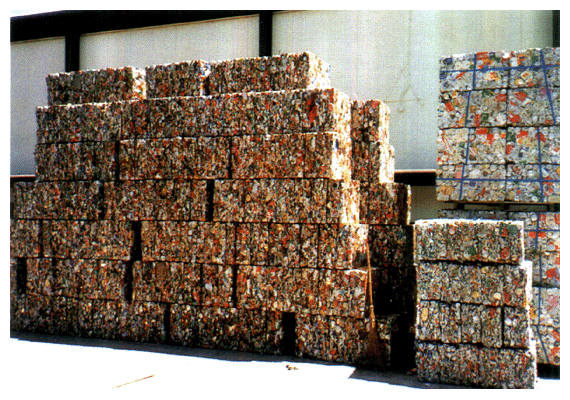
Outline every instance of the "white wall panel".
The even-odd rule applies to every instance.
[[[35,174],[35,164],[34,153],[36,142],[36,136],[37,126],[35,113],[36,107],[47,105],[47,90],[45,78],[49,74],[64,71],[65,67],[64,49],[65,45],[64,39],[54,39],[12,43],[10,47],[11,55],[10,108],[10,175],[17,175]]]
[[[259,36],[258,32],[259,20],[258,15],[225,19],[129,30],[84,35],[81,39],[81,69],[99,69],[104,68],[130,66],[143,68],[151,65],[199,59],[210,61],[243,57],[253,57],[258,55],[259,43]]]
[[[391,110],[390,143],[395,147],[396,169],[436,169],[437,110],[439,83],[439,58],[445,55],[477,51],[512,50],[551,46],[552,42],[551,11],[422,11],[287,11],[274,14],[273,48],[275,53],[286,52],[311,51],[332,65],[331,78],[333,86],[346,93],[353,99],[379,99],[387,102]]]

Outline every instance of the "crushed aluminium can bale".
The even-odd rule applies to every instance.
[[[556,87],[560,86],[560,48],[546,48],[542,49],[536,48],[519,51],[515,51],[511,52],[510,64],[511,70],[509,83],[511,88],[524,87],[533,87],[552,86]]]
[[[356,100],[351,102],[351,135],[353,142],[368,142],[377,141],[383,143],[388,143],[389,137],[389,127],[390,111],[388,107],[384,102],[377,100]]]
[[[451,164],[451,165],[474,164],[505,164],[505,159],[507,130],[499,128],[465,128],[440,130],[437,143],[438,147],[438,165]]]
[[[436,181],[437,201],[494,202],[501,202],[505,200],[506,194],[506,168],[504,164],[459,164],[455,165],[438,165],[436,172]]]
[[[370,182],[360,182],[360,223],[374,225],[408,225],[410,221],[411,203],[411,189],[409,185],[398,183],[385,183],[370,181]]]
[[[560,328],[560,288],[555,288],[533,287],[533,293],[532,302],[530,308],[530,312],[533,325],[547,326]]]
[[[200,304],[205,307],[220,307],[227,308],[232,307],[235,302],[233,298],[233,270],[232,266],[219,265],[213,264],[203,264],[202,267],[201,281],[202,291]]]
[[[319,226],[318,251],[319,268],[330,269],[360,269],[366,267],[366,248],[368,245],[368,226],[364,224],[328,224]]]
[[[48,97],[48,105],[112,102],[145,98],[147,91],[145,77],[145,70],[131,67],[124,67],[115,69],[88,70],[65,73],[51,74],[46,77]]]
[[[418,378],[422,381],[493,388],[533,388],[536,381],[536,351],[532,349],[487,348],[474,345],[464,345],[444,344],[416,341],[416,362],[418,369]]]
[[[350,161],[351,143],[346,134],[330,132],[318,132],[281,135],[253,135],[234,137],[232,141],[232,179],[292,178],[315,178],[348,179],[350,171]]]
[[[276,55],[267,57],[240,58],[220,61],[210,63],[211,72],[208,81],[208,88],[211,94],[224,93],[236,93],[321,88],[330,88],[329,72],[330,66],[312,53],[308,52]]]
[[[475,90],[470,92],[466,126],[469,127],[503,127],[507,125],[507,89],[484,89],[482,90]]]
[[[533,127],[511,127],[507,128],[506,139],[506,156],[505,160],[510,163],[547,164],[560,164],[560,126],[535,126]]]
[[[36,173],[37,181],[58,181],[65,180],[70,181],[97,180],[108,181],[114,179],[116,171],[116,147],[115,142],[76,142],[71,143],[38,144],[35,149],[36,169]]]
[[[249,222],[254,223],[274,222],[279,223],[345,223],[358,222],[358,182],[351,181],[324,179],[262,179],[230,180],[216,179],[215,184],[213,202],[214,206],[213,217],[215,221]]]
[[[66,298],[66,322],[67,324],[66,333],[71,336],[88,337],[93,337],[93,300],[89,299]]]
[[[560,213],[543,211],[515,211],[485,210],[457,210],[445,209],[439,211],[439,218],[511,220],[522,221],[524,225],[524,243],[526,260],[532,261],[533,275],[532,279],[533,285],[544,287],[560,287]]]
[[[533,261],[533,285],[544,287],[560,287],[560,212],[531,211],[527,212],[520,211],[518,212],[508,212],[508,219],[523,221],[525,226],[525,249],[526,259]]]
[[[45,106],[36,108],[37,134],[37,144],[47,144],[67,142],[115,141],[120,137],[122,125],[123,102],[115,102],[113,103],[92,103],[76,105],[69,105]]]
[[[368,230],[368,243],[370,254],[370,261],[373,268],[378,266],[387,267],[402,268],[411,265],[413,257],[413,227],[410,225],[369,225]]]
[[[174,344],[193,347],[198,345],[199,332],[198,317],[199,307],[195,305],[173,303],[170,307],[169,324],[170,322],[170,341]]]
[[[231,350],[238,350],[240,336],[239,334],[238,309],[234,308],[218,307],[206,307],[200,309],[196,316],[199,334],[198,339],[200,347],[207,348]]]
[[[234,224],[210,222],[184,221],[143,221],[141,233],[142,261],[176,261],[196,263],[206,263],[228,265],[233,264],[235,243]]]
[[[30,258],[43,256],[43,245],[42,234],[44,230],[42,228],[42,222],[39,220],[26,220],[10,219],[10,258],[23,257]]]
[[[208,203],[207,180],[196,179],[183,181],[173,180],[138,180],[105,182],[103,186],[104,199],[105,219],[134,221],[143,220],[182,220],[205,221]]]
[[[508,164],[506,172],[506,191],[505,200],[508,201],[532,203],[559,203],[561,194],[560,189],[560,164]]]
[[[12,188],[12,194],[14,203],[13,218],[18,219],[62,219],[85,220],[95,220],[100,218],[100,209],[102,200],[102,183],[98,181],[62,181],[60,182],[16,182]]]
[[[129,260],[131,256],[131,250],[134,237],[134,233],[129,222],[125,221],[113,221],[109,220],[91,221],[51,220],[46,220],[42,222],[43,229],[42,244],[45,257],[81,259]]]
[[[230,142],[228,138],[205,137],[193,138],[185,138],[177,137],[172,139],[130,140],[124,140],[120,142],[119,155],[119,180],[172,179],[182,180],[195,179],[212,179],[229,178]]]
[[[236,248],[235,252],[236,256],[235,263],[241,265],[267,265],[269,252],[269,224],[265,223],[240,223],[236,225],[235,231],[236,233],[235,244]]]
[[[377,141],[369,142],[353,142],[352,153],[352,179],[360,181],[380,182],[381,183],[394,181],[395,160],[394,155],[394,149],[391,145]]]
[[[533,330],[537,343],[537,359],[538,364],[560,365],[560,327],[555,327],[539,325],[533,325]]]
[[[179,97],[182,96],[201,96],[207,94],[208,90],[208,77],[211,71],[210,63],[202,60],[193,60],[173,63],[149,66],[145,68],[145,74],[147,89],[147,98]]]
[[[415,245],[415,256],[416,262],[427,261],[448,260],[462,263],[477,262],[520,265],[524,258],[523,223],[518,221],[468,220],[456,220],[434,219],[416,221],[414,225]]]
[[[546,126],[560,124],[560,92],[559,88],[551,87],[538,87],[536,88],[519,88],[510,90],[508,94],[508,113],[507,117],[510,124],[514,126]]]
[[[500,88],[508,88],[509,73],[508,68],[510,60],[510,54],[503,52],[478,52],[480,53],[460,54],[440,58],[440,92],[463,90]]]

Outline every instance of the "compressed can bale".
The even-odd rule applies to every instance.
[[[543,125],[548,126],[560,123],[560,99],[559,88],[554,88],[542,87],[540,88],[519,88],[509,91],[508,98],[509,105],[508,112],[508,121],[514,126],[530,126]]]
[[[87,299],[66,298],[66,320],[67,324],[66,333],[72,336],[87,337],[93,337],[93,300]]]
[[[560,203],[560,165],[554,164],[508,164],[506,172],[506,193],[505,200],[508,201],[534,203]]]
[[[439,217],[444,218],[473,219],[512,220],[524,222],[524,237],[525,259],[532,262],[533,275],[532,279],[533,285],[544,287],[560,287],[560,212],[532,211],[513,211],[509,212],[497,210],[439,210]]]
[[[530,312],[533,325],[560,327],[560,288],[554,288],[532,287],[533,293]]]
[[[537,343],[536,347],[537,351],[537,360],[538,364],[560,365],[560,327],[555,327],[539,325],[532,325],[533,331]]]
[[[306,133],[282,135],[255,135],[235,137],[232,142],[232,178],[237,179],[286,178],[323,178],[340,179],[347,178],[350,170],[350,142],[346,136],[338,133]]]
[[[199,332],[199,342],[201,347],[228,350],[237,350],[239,347],[239,333],[238,310],[235,308],[213,307],[199,309],[197,316],[197,321]]]
[[[128,67],[114,69],[88,70],[48,75],[46,79],[48,94],[48,105],[112,102],[141,98],[146,96],[146,88],[145,73],[143,69]]]
[[[210,74],[210,63],[202,60],[193,60],[173,63],[149,66],[145,68],[145,74],[147,89],[147,98],[154,98],[173,97],[186,96],[199,96],[207,94],[208,90],[208,83],[207,79]]]
[[[215,181],[215,185],[213,201],[214,206],[213,217],[215,221],[226,221],[260,223],[268,222],[283,223],[349,223],[358,221],[358,183],[353,181],[346,181],[326,179],[267,179],[225,180],[221,179]]]
[[[10,257],[41,257],[43,250],[43,242],[42,238],[43,226],[42,222],[38,220],[22,220],[10,219]]]
[[[68,105],[46,106],[36,108],[37,134],[37,144],[49,144],[63,142],[115,141],[120,137],[122,125],[123,102],[115,102],[113,103],[92,103],[76,105]]]
[[[475,53],[443,57],[440,61],[440,95],[439,118],[440,136],[438,140],[438,174],[436,182],[439,201],[554,203],[559,202],[559,59],[559,48],[545,48],[511,52]],[[468,133],[456,128],[484,128],[496,130],[506,128],[506,143],[493,141],[492,147],[479,146],[471,141]],[[506,160],[509,164],[506,171],[499,174],[490,173],[489,164],[503,164]],[[465,166],[469,158],[480,167],[469,172]],[[480,154],[484,159],[477,160]]]
[[[106,182],[103,187],[105,198],[105,219],[134,221],[141,220],[182,220],[205,221],[208,203],[207,180],[176,181],[172,180],[143,180],[139,181]]]
[[[546,164],[560,164],[560,130],[559,126],[532,126],[530,127],[508,127],[506,134],[506,161],[513,163]]]
[[[511,70],[509,83],[511,88],[526,87],[559,86],[560,62],[560,48],[546,48],[542,49],[536,48],[511,52],[510,64]]]
[[[234,228],[233,224],[189,221],[142,221],[142,261],[172,261],[225,264],[232,264],[234,257]]]
[[[273,91],[318,88],[330,88],[329,65],[310,52],[285,54],[266,57],[242,58],[211,62],[211,73],[209,77],[208,87],[211,93],[231,93]]]
[[[265,266],[243,266],[239,265],[237,271],[237,275],[236,279],[237,285],[237,301],[239,309],[256,309],[279,310],[278,298],[284,294],[281,290],[282,280],[284,269],[280,267]]]
[[[231,266],[226,266],[211,264],[202,264],[202,271],[201,279],[202,285],[202,291],[201,304],[205,307],[220,307],[227,308],[232,306],[234,302],[232,297],[233,289],[233,270]]]
[[[102,192],[102,183],[98,181],[65,181],[61,182],[16,182],[12,189],[12,193],[14,204],[13,217],[17,219],[58,219],[91,220],[99,219],[103,199]]]
[[[184,346],[194,346],[198,345],[200,332],[199,333],[198,314],[199,309],[197,306],[186,304],[172,304],[170,308],[170,338],[172,343]]]
[[[507,130],[499,128],[462,128],[460,129],[447,129],[439,131],[438,140],[438,165],[450,164],[454,165],[469,164],[505,164]]]
[[[370,225],[368,229],[368,243],[370,254],[370,261],[372,266],[393,267],[398,268],[405,267],[411,264],[413,257],[413,227],[409,225]]]
[[[470,220],[452,220],[436,219],[416,221],[414,227],[416,261],[429,260],[435,261],[440,260],[446,260],[462,262],[487,262],[518,265],[524,258],[523,223],[516,221]]]
[[[130,257],[134,234],[129,223],[125,221],[112,221],[108,220],[96,221],[77,221],[55,220],[47,220],[43,222],[44,232],[42,239],[44,256],[48,257],[82,259],[129,260]]]
[[[501,202],[505,200],[506,196],[506,168],[504,164],[460,164],[456,165],[439,165],[436,171],[436,182],[437,198],[439,201],[486,202]]]
[[[366,267],[366,255],[368,243],[368,226],[364,224],[329,224],[320,226],[319,233],[318,252],[319,268],[332,269],[360,269]]]
[[[36,165],[36,175],[38,181],[69,181],[98,180],[107,181],[115,179],[116,169],[116,149],[115,142],[77,142],[73,143],[58,143],[41,145],[41,144],[36,145],[35,153]]]
[[[351,135],[353,142],[368,142],[375,141],[387,143],[389,139],[389,125],[390,111],[388,107],[384,102],[377,100],[357,100],[351,102]]]
[[[369,182],[362,182],[360,185],[360,222],[364,224],[377,225],[409,225],[411,208],[411,190],[410,186],[399,183],[383,183],[371,181]]]
[[[391,145],[377,141],[369,142],[353,142],[352,157],[353,172],[352,173],[352,179],[360,181],[380,182],[381,183],[394,181],[394,167],[395,165],[394,150]]]
[[[170,179],[184,180],[193,179],[212,179],[227,178],[229,173],[230,143],[227,138],[206,137],[202,138],[185,138],[177,137],[172,139],[132,140],[124,140],[120,142],[119,157],[119,176],[121,180]]]

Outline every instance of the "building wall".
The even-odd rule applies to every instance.
[[[273,54],[292,52],[311,51],[330,64],[332,85],[355,99],[381,99],[391,108],[390,143],[395,147],[396,170],[432,170],[436,168],[436,153],[439,58],[446,55],[478,51],[519,50],[528,48],[552,46],[552,11],[504,11],[284,11],[273,14]],[[94,69],[127,66],[144,67],[149,65],[196,59],[211,61],[231,58],[256,56],[259,48],[259,17],[252,16],[85,35],[81,37],[81,69]],[[64,39],[12,43],[11,140],[11,175],[33,174],[35,170],[33,155],[35,144],[35,107],[47,104],[45,75],[64,71]],[[435,201],[435,186],[416,186],[412,188],[414,200],[412,219],[432,217],[443,205]]]

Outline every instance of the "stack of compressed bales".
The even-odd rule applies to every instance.
[[[532,262],[532,275],[533,295],[531,307],[532,324],[537,344],[538,364],[560,365],[560,212],[526,211],[478,210],[472,209],[470,210],[440,210],[440,216],[444,218],[460,218],[522,221],[524,225],[525,259]]]
[[[530,306],[532,294],[530,262],[524,260],[523,223],[519,222],[485,220],[438,219],[417,221],[414,230],[416,239],[415,250],[417,269],[416,363],[420,380],[426,381],[499,388],[532,388],[536,379],[536,346],[532,336]]]
[[[510,52],[491,52],[457,55],[441,58],[440,63],[440,90],[437,187],[438,200],[468,202],[495,202],[560,203],[560,56],[559,47]]]
[[[409,188],[393,183],[393,151],[374,153],[379,164],[370,167],[363,189],[353,175],[353,130],[385,132],[382,147],[387,148],[387,109],[374,106],[366,113],[365,122],[353,121],[354,102],[329,84],[326,63],[308,53],[210,63],[195,61],[148,67],[144,71],[129,69],[133,75],[112,89],[107,100],[100,96],[99,71],[87,71],[48,77],[50,106],[38,108],[37,181],[17,184],[12,192],[14,207],[11,229],[12,328],[27,330],[138,341],[162,342],[205,347],[288,354],[351,363],[364,362],[367,339],[372,330],[369,311],[367,249],[372,248],[373,299],[378,318],[378,333],[389,358],[393,337],[404,323],[397,318],[414,310],[407,277],[414,270],[410,259]],[[406,287],[408,295],[401,295],[399,288]]]
[[[546,48],[521,51],[467,54],[441,58],[440,64],[440,96],[438,149],[437,192],[438,200],[459,203],[486,203],[477,209],[442,210],[440,216],[447,218],[487,218],[523,221],[525,226],[526,259],[533,262],[534,310],[540,311],[544,293],[548,293],[550,314],[555,314],[554,322],[559,320],[560,258],[560,215],[558,210],[560,199],[560,48]],[[559,365],[559,325],[541,320],[537,311],[533,323],[537,339],[539,363]],[[511,211],[505,210],[514,203],[517,207]]]

